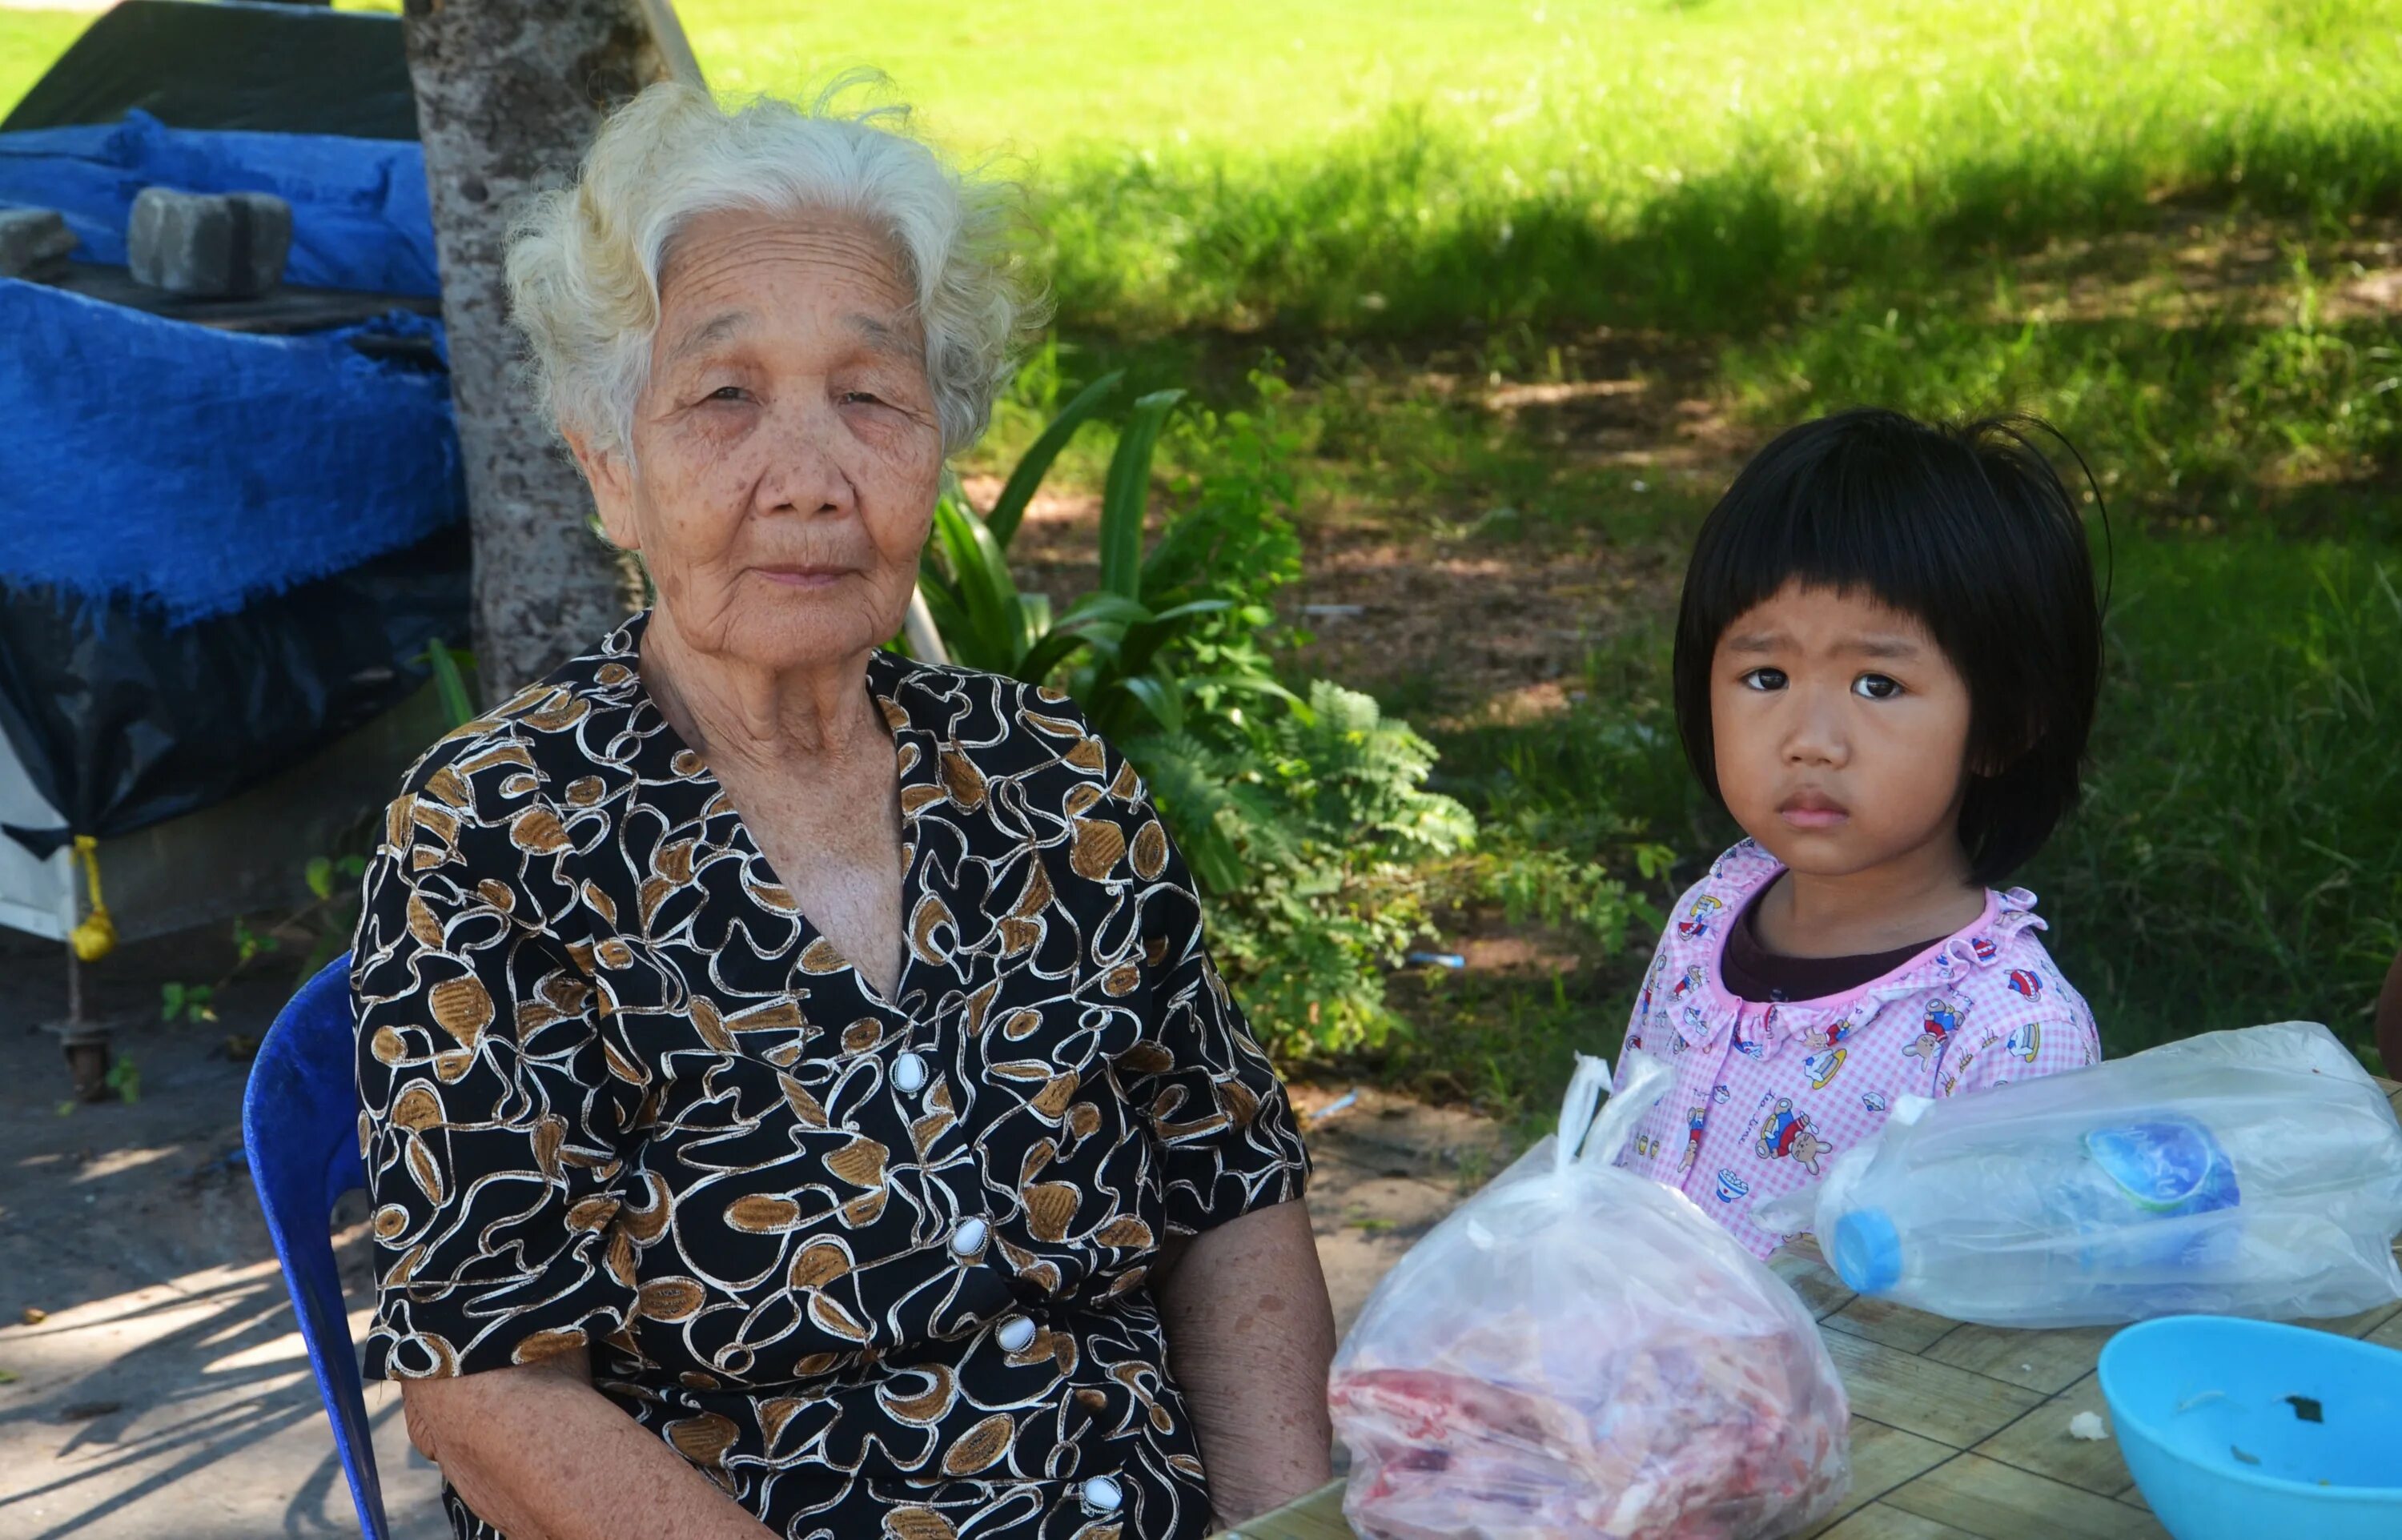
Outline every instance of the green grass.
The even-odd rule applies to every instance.
[[[2402,371],[2390,296],[2402,255],[2402,14],[2390,0],[1199,0],[1173,8],[1054,0],[839,9],[758,0],[685,0],[679,7],[702,64],[721,89],[804,92],[861,63],[882,69],[938,142],[1025,180],[1060,310],[1060,349],[1026,372],[977,463],[1005,462],[1082,381],[1124,366],[1133,392],[1182,384],[1219,407],[1243,403],[1263,362],[1296,386],[1284,409],[1306,447],[1305,526],[1364,529],[1428,557],[1470,546],[1510,561],[1598,545],[1627,585],[1611,642],[1582,669],[1583,703],[1537,722],[1443,731],[1442,785],[1478,806],[1493,860],[1530,873],[1596,859],[1656,902],[1668,885],[1634,874],[1637,848],[1660,841],[1691,860],[1731,835],[1689,787],[1664,703],[1662,623],[1690,531],[1743,446],[1798,418],[1860,401],[1940,414],[2032,408],[2066,430],[2101,474],[2118,535],[2110,663],[2086,806],[2031,869],[2061,961],[2094,1001],[2114,1053],[2203,1027],[2314,1016],[2365,1047],[2367,1003],[2402,933]],[[1567,960],[1552,975],[1440,975],[1403,991],[1416,1027],[1378,1067],[1522,1118],[1545,1112],[1573,1048],[1613,1048],[1648,937],[1617,950],[1533,921]],[[1715,455],[1651,471],[1603,455],[1573,415],[1487,411],[1481,382],[1631,378],[1657,448],[1673,449],[1689,406],[1722,429]],[[0,11],[0,103],[11,102],[86,22],[78,16]],[[1376,679],[1387,704],[1430,722],[1459,705],[1443,677]],[[1111,447],[1103,431],[1062,458],[1056,479],[1097,487]]]
[[[2000,13],[1983,0],[1720,0],[1708,4],[1577,0],[1503,7],[1435,0],[1199,0],[1172,11],[1078,0],[887,7],[872,14],[759,0],[686,0],[681,15],[705,69],[724,90],[805,91],[858,63],[882,68],[935,136],[972,159],[1012,156],[1030,181],[1065,317],[1128,335],[1190,327],[1416,334],[1470,322],[1627,323],[1691,329],[1744,329],[1847,275],[1897,272],[2065,232],[2140,227],[2167,194],[2318,215],[2393,206],[2402,190],[2402,117],[2378,104],[2402,99],[2402,38],[2388,5],[2302,0],[2033,0]],[[0,50],[20,89],[81,24],[79,19],[12,12]]]
[[[2085,807],[2026,877],[2048,901],[2063,966],[2094,1003],[2114,1052],[2215,1028],[2288,1019],[2323,1020],[2358,1049],[2368,1046],[2367,1008],[2402,940],[2402,547],[2242,538],[2153,537],[2121,546],[2119,597],[2110,628],[2112,680],[2103,710]]]
[[[2402,507],[2392,473],[2402,461],[2402,346],[2389,317],[2358,309],[2333,321],[2326,313],[2330,269],[2299,242],[2290,245],[2285,279],[2200,306],[2174,286],[2155,286],[2121,313],[2055,320],[2014,293],[2009,272],[2000,269],[1929,293],[1897,288],[1849,292],[1810,323],[1728,350],[1722,378],[1744,413],[1765,423],[1851,403],[1877,403],[1940,418],[2017,408],[2042,414],[2084,451],[2123,513],[2199,530],[2266,521],[2285,532],[2388,541],[2402,539]]]
[[[5,116],[92,20],[90,15],[67,12],[0,10],[0,117]]]
[[[2402,40],[2380,6],[2164,0],[2118,4],[2036,0],[2008,14],[1968,0],[1757,0],[1748,4],[1395,5],[1351,0],[1301,7],[1234,0],[1181,7],[1172,26],[1142,7],[1030,4],[894,13],[863,30],[858,17],[697,0],[683,8],[703,66],[734,89],[791,89],[854,62],[880,64],[939,137],[973,156],[1012,149],[1028,164],[1065,314],[1128,333],[1184,327],[1414,333],[1471,322],[1618,322],[1689,328],[1752,325],[1832,276],[1892,270],[2064,231],[2140,226],[2166,193],[2310,213],[2390,206],[2402,187],[2402,120],[2376,104],[2402,97]]]

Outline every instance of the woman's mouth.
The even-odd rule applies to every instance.
[[[754,572],[770,582],[783,586],[805,589],[821,588],[831,585],[849,574],[850,569],[842,566],[823,564],[785,564],[753,568]]]
[[[1804,792],[1788,798],[1779,805],[1778,814],[1789,827],[1799,830],[1815,831],[1830,829],[1848,820],[1848,810],[1840,804],[1821,793]]]

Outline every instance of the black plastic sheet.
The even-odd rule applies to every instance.
[[[469,626],[469,537],[462,523],[413,546],[226,614],[177,628],[135,605],[63,599],[48,591],[0,588],[0,727],[35,786],[66,820],[62,828],[1,830],[41,857],[80,833],[109,838],[209,806],[268,777],[407,698],[429,678],[422,657],[433,638],[462,646]]]

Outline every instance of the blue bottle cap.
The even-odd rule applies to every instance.
[[[1832,1263],[1843,1282],[1859,1293],[1873,1295],[1884,1293],[1898,1285],[1902,1273],[1902,1252],[1898,1234],[1890,1217],[1881,1209],[1862,1209],[1848,1213],[1836,1222],[1832,1243]]]

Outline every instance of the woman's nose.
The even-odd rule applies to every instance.
[[[839,453],[842,430],[838,417],[827,404],[817,402],[780,408],[769,426],[766,461],[759,482],[758,501],[761,511],[808,515],[847,513],[855,506],[855,488]]]

